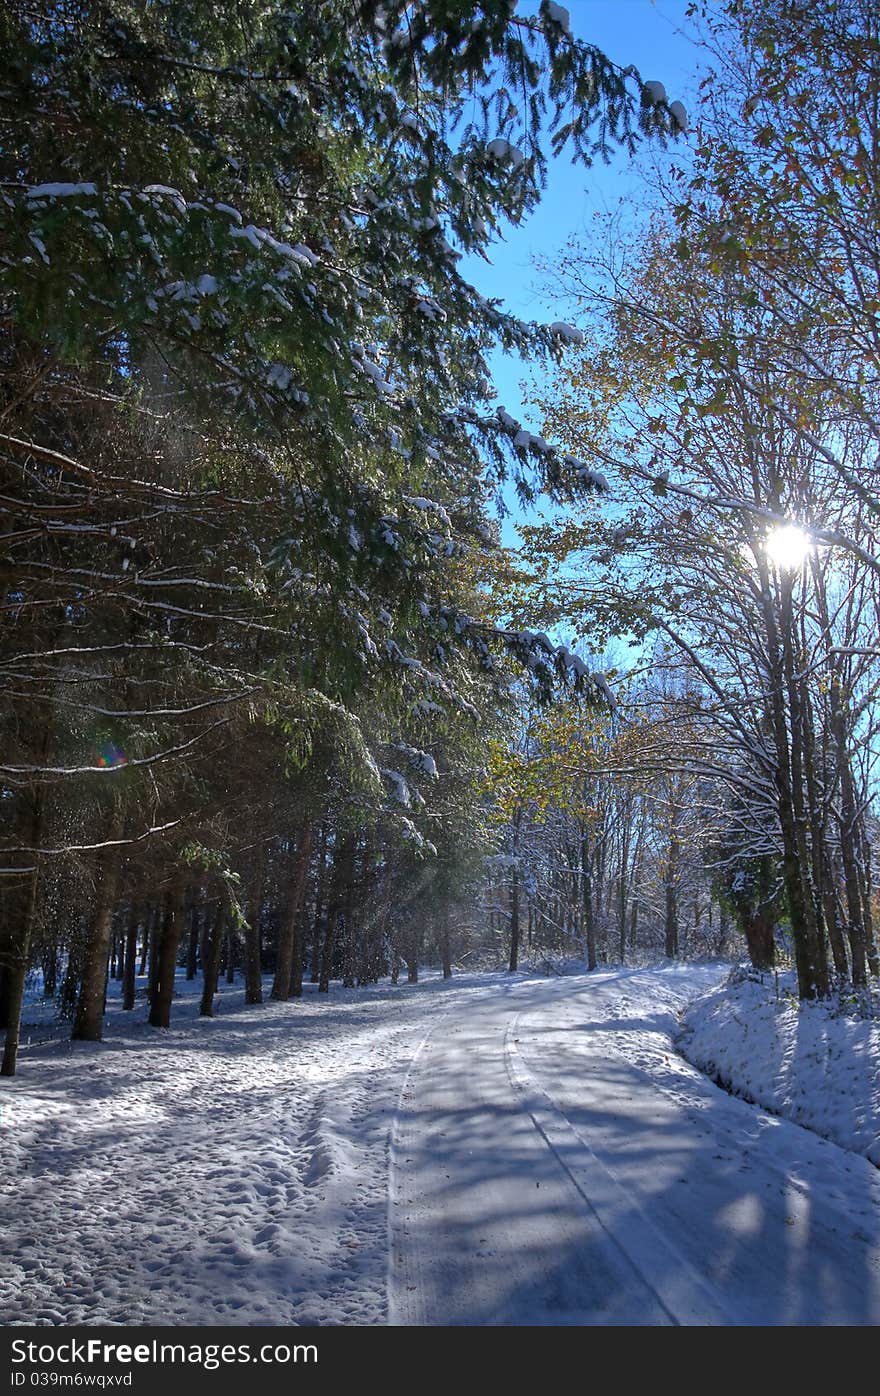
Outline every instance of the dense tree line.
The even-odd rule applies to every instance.
[[[206,1014],[218,973],[241,963],[250,1002],[260,1000],[262,970],[274,967],[274,997],[298,993],[303,971],[353,982],[416,960],[420,936],[435,934],[447,967],[455,918],[483,834],[477,746],[503,717],[516,664],[536,692],[590,686],[564,653],[537,651],[504,624],[488,588],[495,545],[489,505],[502,478],[567,499],[603,487],[591,468],[527,431],[493,399],[485,360],[491,345],[558,360],[576,336],[568,325],[523,324],[462,277],[457,264],[535,206],[547,168],[541,138],[586,162],[615,144],[678,133],[685,115],[573,35],[566,10],[544,2],[531,18],[504,1],[408,4],[342,0],[313,5],[46,0],[6,5],[0,18],[0,321],[0,501],[4,522],[0,648],[3,834],[0,998],[6,1035],[3,1073],[14,1072],[25,975],[39,962],[82,1038],[100,1037],[108,965],[132,1004],[135,972],[148,971],[151,1023],[167,1025],[177,961],[204,972]]]

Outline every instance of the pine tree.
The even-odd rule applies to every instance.
[[[492,407],[486,364],[491,344],[558,358],[571,338],[568,328],[524,324],[481,296],[458,272],[460,252],[483,252],[505,223],[520,221],[538,200],[547,165],[542,139],[585,162],[645,133],[660,138],[679,129],[682,116],[569,32],[565,10],[544,4],[536,18],[519,17],[506,1],[418,5],[332,0],[317,6],[68,0],[13,1],[0,15],[0,233],[4,335],[0,449],[7,550],[1,569],[7,609],[0,650],[7,733],[3,777],[12,825],[3,856],[14,882],[3,952],[12,1048],[39,887],[73,856],[104,889],[83,948],[78,1034],[99,1036],[98,965],[113,932],[111,896],[136,845],[159,839],[167,885],[191,841],[219,858],[230,877],[240,849],[225,802],[240,740],[271,728],[278,738],[267,769],[307,758],[330,714],[361,751],[361,780],[384,779],[367,742],[360,741],[358,713],[396,686],[398,723],[376,733],[378,749],[401,739],[411,710],[477,713],[469,691],[505,686],[504,654],[518,655],[545,689],[567,663],[465,608],[454,571],[492,549],[486,507],[499,478],[511,471],[524,495],[540,484],[565,495],[602,487],[602,479]],[[54,815],[57,845],[33,824],[41,792],[75,791],[85,779],[108,787],[76,835]],[[168,969],[182,920],[177,906],[158,940],[156,1021],[167,1019]],[[214,973],[222,918],[219,911],[208,944]],[[258,966],[251,953],[251,995],[257,997]]]

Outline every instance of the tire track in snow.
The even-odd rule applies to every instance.
[[[736,1322],[716,1294],[624,1188],[542,1086],[519,1053],[516,1036],[522,1014],[517,1014],[510,1022],[504,1039],[505,1059],[512,1086],[519,1096],[535,1127],[570,1178],[590,1212],[594,1214],[609,1239],[653,1293],[673,1324],[684,1326],[728,1325]]]
[[[506,996],[468,1005],[463,1019],[445,1013],[422,1038],[405,1077],[389,1138],[389,1227],[388,1322],[393,1325],[460,1324],[598,1325],[643,1323],[669,1325],[680,1321],[605,1227],[583,1190],[583,1171],[572,1166],[571,1147],[563,1148],[535,1109],[509,1065],[506,1047],[514,1005]],[[538,1008],[559,998],[559,985],[511,985],[510,993]],[[441,1027],[448,1030],[431,1071],[425,1071],[426,1059]]]
[[[416,1047],[405,1075],[389,1130],[388,1217],[387,1323],[391,1326],[423,1326],[426,1321],[424,1306],[424,1288],[420,1251],[407,1242],[406,1209],[409,1201],[404,1163],[406,1151],[402,1122],[406,1101],[411,1095],[416,1068],[433,1035],[452,1014],[451,1008],[433,1022]]]

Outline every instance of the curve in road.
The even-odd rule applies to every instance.
[[[719,978],[718,970],[624,972],[551,981],[512,981],[495,995],[446,1014],[423,1040],[410,1066],[391,1135],[389,1323],[424,1325],[684,1325],[875,1323],[880,1321],[880,1179],[870,1163],[724,1093],[674,1054],[670,1040],[678,1005]]]

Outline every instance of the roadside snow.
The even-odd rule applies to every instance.
[[[780,975],[778,1000],[774,976],[734,970],[725,984],[690,1005],[683,1019],[683,1029],[676,1044],[688,1060],[737,1094],[803,1126],[880,1166],[880,1019],[852,1016],[837,1003],[797,1003],[793,974]]]

